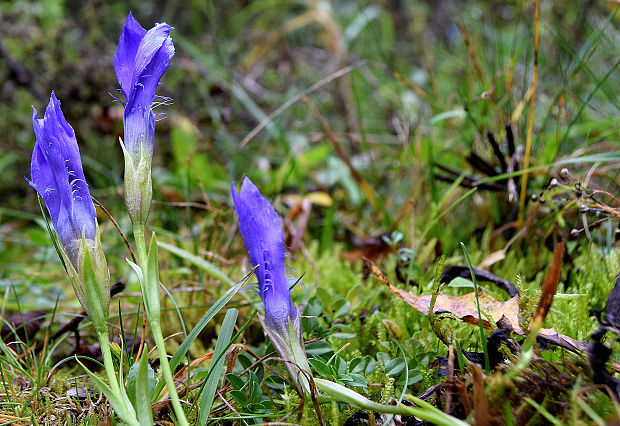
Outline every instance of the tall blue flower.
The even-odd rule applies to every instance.
[[[74,131],[64,117],[58,100],[53,91],[43,119],[37,119],[37,111],[33,108],[32,120],[36,141],[31,160],[31,179],[29,183],[41,196],[47,208],[60,243],[60,253],[77,296],[98,329],[106,331],[109,305],[109,274],[106,260],[101,245],[95,210],[84,175],[79,150]]]
[[[284,260],[285,255],[282,225],[280,218],[271,205],[260,193],[256,186],[246,177],[242,184],[240,193],[237,194],[233,183],[232,192],[234,204],[239,220],[239,228],[251,262],[254,266],[259,265],[255,272],[258,279],[259,293],[265,308],[265,319],[268,325],[280,331],[288,329],[288,319],[294,322],[297,318],[297,311],[292,305],[289,290],[289,284],[286,275]]]
[[[120,37],[114,60],[114,65],[118,81],[125,97],[124,106],[124,133],[123,148],[125,155],[125,183],[127,208],[134,222],[145,223],[150,206],[152,190],[151,177],[151,164],[154,144],[155,118],[152,107],[159,81],[168,68],[174,53],[174,45],[169,34],[173,27],[161,22],[147,31],[129,13]]]
[[[255,272],[258,279],[258,289],[265,310],[263,325],[273,344],[286,362],[287,367],[293,378],[297,379],[305,392],[309,392],[307,377],[301,371],[310,372],[303,345],[300,316],[291,301],[284,261],[285,256],[282,224],[280,218],[271,205],[260,193],[256,186],[246,176],[238,194],[233,184],[231,189],[235,208],[239,221],[239,228],[252,265],[258,266]]]
[[[78,253],[83,233],[86,240],[94,241],[96,232],[96,213],[83,172],[79,150],[74,131],[64,117],[58,100],[53,91],[43,119],[37,119],[37,112],[34,106],[32,119],[36,140],[31,163],[31,184],[43,199],[59,239],[66,251],[74,267],[78,268]]]

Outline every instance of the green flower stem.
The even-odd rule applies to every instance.
[[[145,237],[145,228],[143,224],[134,224],[133,230],[137,249],[139,265],[142,271],[143,279],[143,284],[142,293],[145,300],[145,310],[156,344],[163,376],[167,386],[173,408],[179,425],[184,426],[189,426],[178,396],[170,368],[160,323],[160,313],[158,299],[156,303],[151,303],[148,297],[152,294],[159,296],[159,278],[155,276],[156,280],[148,278],[153,276],[148,271],[148,258]]]
[[[97,332],[104,363],[104,367],[112,391],[121,401],[125,402],[124,407],[125,413],[116,413],[126,422],[132,426],[140,426],[140,424],[137,420],[135,411],[133,407],[121,390],[116,374],[110,348],[109,335],[107,331],[100,332]]]

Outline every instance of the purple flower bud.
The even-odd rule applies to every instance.
[[[60,107],[60,103],[52,92],[50,101],[46,109],[43,119],[37,119],[37,111],[33,108],[32,118],[36,141],[32,156],[30,185],[37,191],[44,201],[59,239],[74,267],[78,270],[78,256],[83,234],[85,239],[94,242],[96,234],[96,212],[84,177],[79,150],[74,131],[65,119]]]
[[[124,145],[137,166],[140,160],[142,147],[144,149],[149,165],[152,157],[154,141],[155,117],[152,111],[152,106],[155,96],[155,92],[161,78],[170,65],[170,61],[174,54],[174,47],[169,33],[172,27],[164,23],[158,23],[148,31],[142,28],[130,12],[122,31],[114,58],[114,65],[118,81],[125,96],[124,127]]]
[[[288,333],[288,324],[289,318],[293,324],[298,324],[298,314],[291,302],[289,290],[289,285],[286,275],[284,260],[285,253],[284,248],[282,224],[278,215],[270,204],[260,193],[256,186],[246,176],[238,195],[233,182],[232,191],[234,204],[239,220],[239,228],[251,262],[254,266],[259,265],[255,273],[258,279],[259,292],[265,308],[265,321],[268,326],[281,333]]]

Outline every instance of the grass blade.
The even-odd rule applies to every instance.
[[[157,245],[161,248],[193,264],[219,280],[233,286],[235,285],[234,281],[227,276],[220,268],[204,259],[185,250],[170,244],[163,242],[158,242]]]
[[[481,344],[483,349],[485,364],[485,370],[487,374],[490,372],[490,364],[487,346],[486,337],[484,330],[482,319],[478,294],[478,288],[477,283],[473,269],[470,259],[468,251],[465,245],[461,241],[460,245],[461,244],[470,272],[471,277],[474,284],[475,296],[478,313],[478,320],[480,336]]]
[[[233,308],[228,310],[222,324],[220,332],[213,355],[213,361],[210,367],[210,371],[204,387],[202,393],[200,406],[198,412],[198,424],[206,424],[213,402],[218,383],[222,376],[222,367],[226,358],[223,355],[229,346],[238,314],[237,310]]]
[[[187,352],[190,346],[204,328],[210,321],[232,298],[241,288],[244,284],[249,276],[249,274],[236,284],[230,289],[216,302],[212,306],[203,316],[177,350],[169,362],[171,369],[173,372]],[[165,383],[162,381],[158,383],[154,393],[154,398],[157,398]]]

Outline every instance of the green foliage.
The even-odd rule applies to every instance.
[[[218,3],[193,0],[180,7],[179,1],[133,5],[133,13],[144,22],[166,21],[173,26],[177,55],[158,92],[175,102],[154,109],[168,118],[158,122],[153,173],[154,206],[148,218],[160,241],[150,249],[150,280],[171,290],[167,296],[151,287],[151,300],[160,302],[171,370],[189,366],[182,388],[194,407],[186,410],[191,419],[256,423],[284,421],[319,424],[318,416],[310,399],[303,402],[253,314],[260,305],[258,295],[242,289],[253,265],[246,267],[231,208],[229,183],[250,176],[286,220],[287,235],[303,232],[287,265],[303,280],[292,290],[293,300],[301,309],[306,351],[314,376],[350,388],[374,403],[387,404],[439,384],[437,357],[449,355],[435,331],[468,351],[483,351],[484,341],[475,328],[448,314],[437,315],[434,323],[367,276],[360,261],[342,260],[360,242],[385,232],[376,261],[391,283],[415,294],[431,294],[436,260],[444,252],[447,264],[487,265],[488,270],[517,284],[520,294],[520,327],[528,330],[553,253],[546,247],[554,237],[569,240],[572,228],[590,227],[569,241],[557,294],[544,325],[577,340],[586,340],[599,324],[589,311],[603,309],[620,267],[615,218],[596,224],[600,217],[581,214],[574,184],[600,192],[598,200],[617,210],[618,176],[618,17],[607,3],[541,3],[539,67],[528,196],[540,195],[547,203],[528,203],[525,223],[517,224],[515,206],[506,191],[492,192],[437,180],[439,165],[481,177],[466,161],[471,149],[501,172],[485,136],[488,129],[494,133],[502,151],[507,153],[505,122],[512,123],[517,146],[525,142],[533,61],[533,14],[531,2],[443,2],[440,9],[423,2],[322,1],[314,2],[274,1]],[[60,0],[1,2],[0,74],[3,78],[0,118],[0,315],[10,331],[0,339],[0,392],[0,413],[34,424],[52,416],[69,424],[92,424],[107,418],[102,407],[74,399],[75,409],[59,412],[71,376],[81,374],[71,356],[76,343],[69,333],[33,349],[82,309],[72,293],[33,193],[25,181],[33,142],[30,105],[41,109],[50,90],[55,90],[77,135],[90,188],[131,242],[131,224],[123,209],[121,148],[122,110],[107,93],[117,94],[111,59],[128,5],[121,2],[70,3]],[[548,401],[514,387],[542,371],[522,355],[488,376],[487,391],[492,411],[515,417],[528,410],[540,422],[598,422],[617,413],[605,392],[591,390],[591,378],[580,357],[555,347],[537,354],[574,381],[560,397],[564,412],[555,411]],[[157,400],[164,386],[160,371],[151,370],[145,346],[139,360],[127,359],[121,347],[136,355],[143,322],[139,280],[126,260],[132,257],[111,220],[98,210],[103,242],[113,281],[124,281],[128,288],[111,305],[112,336],[122,335],[123,343],[113,342],[129,383],[128,395],[139,414],[147,412],[147,401],[136,398],[135,387],[152,389]],[[43,309],[42,330],[14,346],[23,327],[8,324],[8,314]],[[319,397],[318,404],[326,424],[344,424],[360,407]],[[461,295],[472,291],[474,282],[461,278],[440,287],[440,294]],[[92,325],[87,319],[77,329],[84,347],[94,344]],[[454,361],[461,371],[459,379],[469,384],[472,377],[460,352]],[[501,301],[508,296],[490,282],[475,283]],[[572,175],[553,190],[547,187],[563,166]],[[224,305],[246,325],[234,336],[234,320],[225,320]],[[311,200],[306,225],[300,225],[300,199]],[[331,81],[323,80],[350,63],[355,69]],[[215,350],[209,365],[188,365]],[[314,104],[324,123],[304,104],[302,94]],[[371,188],[379,203],[370,203],[363,184]],[[526,395],[520,406],[511,406],[515,393]],[[459,247],[461,241],[469,248],[469,263]],[[78,387],[89,392],[92,383],[85,379]],[[246,140],[262,121],[264,128]],[[520,183],[519,172],[508,175]],[[488,262],[501,251],[503,258]]]

